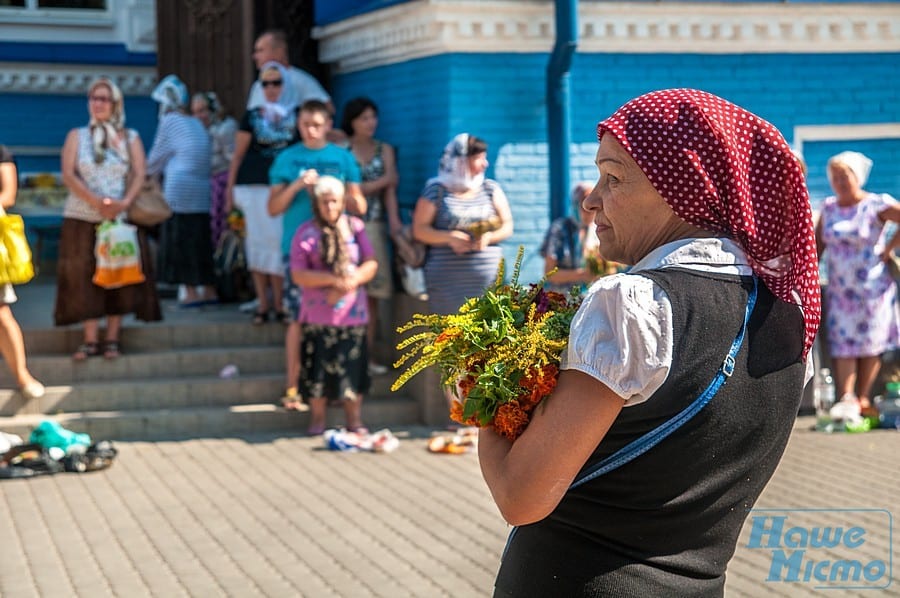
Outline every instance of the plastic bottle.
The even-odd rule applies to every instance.
[[[886,397],[876,397],[875,402],[875,406],[879,414],[880,427],[888,428],[893,427],[900,430],[900,382],[890,382],[886,384]]]
[[[814,403],[817,418],[816,423],[816,429],[823,431],[830,432],[834,430],[833,422],[829,412],[835,401],[835,388],[830,369],[826,368],[822,368],[818,373],[814,382]]]

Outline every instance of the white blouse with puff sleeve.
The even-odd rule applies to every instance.
[[[731,240],[722,238],[684,239],[664,245],[646,256],[627,273],[601,278],[592,285],[572,323],[568,346],[561,359],[561,368],[578,370],[600,381],[625,400],[625,407],[642,403],[654,394],[666,380],[672,364],[673,336],[672,308],[666,293],[650,279],[639,275],[641,271],[675,266],[684,269],[735,275],[751,275],[752,271],[743,250]]]

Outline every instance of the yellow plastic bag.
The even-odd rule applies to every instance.
[[[96,269],[93,278],[93,283],[106,289],[114,289],[144,282],[145,278],[141,267],[137,228],[120,220],[112,221],[107,220],[98,225],[95,246]]]
[[[7,214],[0,209],[0,284],[23,284],[28,282],[33,278],[34,274],[31,251],[25,233],[24,222],[22,216]]]

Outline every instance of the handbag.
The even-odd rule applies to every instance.
[[[148,177],[144,181],[138,194],[127,211],[128,221],[138,225],[148,227],[157,225],[171,217],[172,211],[163,194],[160,185],[156,179]]]
[[[428,300],[427,291],[423,267],[427,254],[428,246],[423,243],[414,240],[409,226],[407,225],[400,231],[392,236],[395,249],[395,264],[402,285],[406,293],[420,300]]]
[[[410,226],[406,225],[397,233],[392,235],[397,257],[404,264],[413,268],[419,268],[423,266],[426,259],[428,246],[418,241],[414,240]]]
[[[31,251],[25,233],[24,221],[21,215],[15,214],[8,214],[0,206],[0,284],[23,284],[29,282],[34,276],[34,271]]]
[[[98,224],[95,246],[96,267],[92,282],[105,289],[115,289],[144,282],[145,278],[141,268],[140,257],[140,248],[138,239],[137,228],[120,220],[112,221],[108,220]]]
[[[152,177],[146,177],[136,197],[127,210],[127,217],[130,222],[140,226],[151,227],[163,222],[172,216],[172,210],[165,198],[158,180]],[[129,166],[131,163],[130,142],[125,144],[129,155]],[[134,172],[129,167],[129,176]]]

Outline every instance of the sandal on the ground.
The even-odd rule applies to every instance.
[[[80,345],[72,356],[72,359],[76,361],[83,361],[91,357],[99,356],[101,354],[100,347],[98,342],[85,342]]]
[[[269,315],[267,311],[258,311],[253,314],[252,323],[257,326],[261,325],[267,322],[269,318]]]
[[[110,360],[118,358],[121,354],[119,341],[115,340],[107,340],[104,344],[104,348],[103,355],[105,359]]]
[[[274,317],[275,321],[277,321],[283,324],[289,324],[291,319],[289,313],[285,311],[276,311]]]

